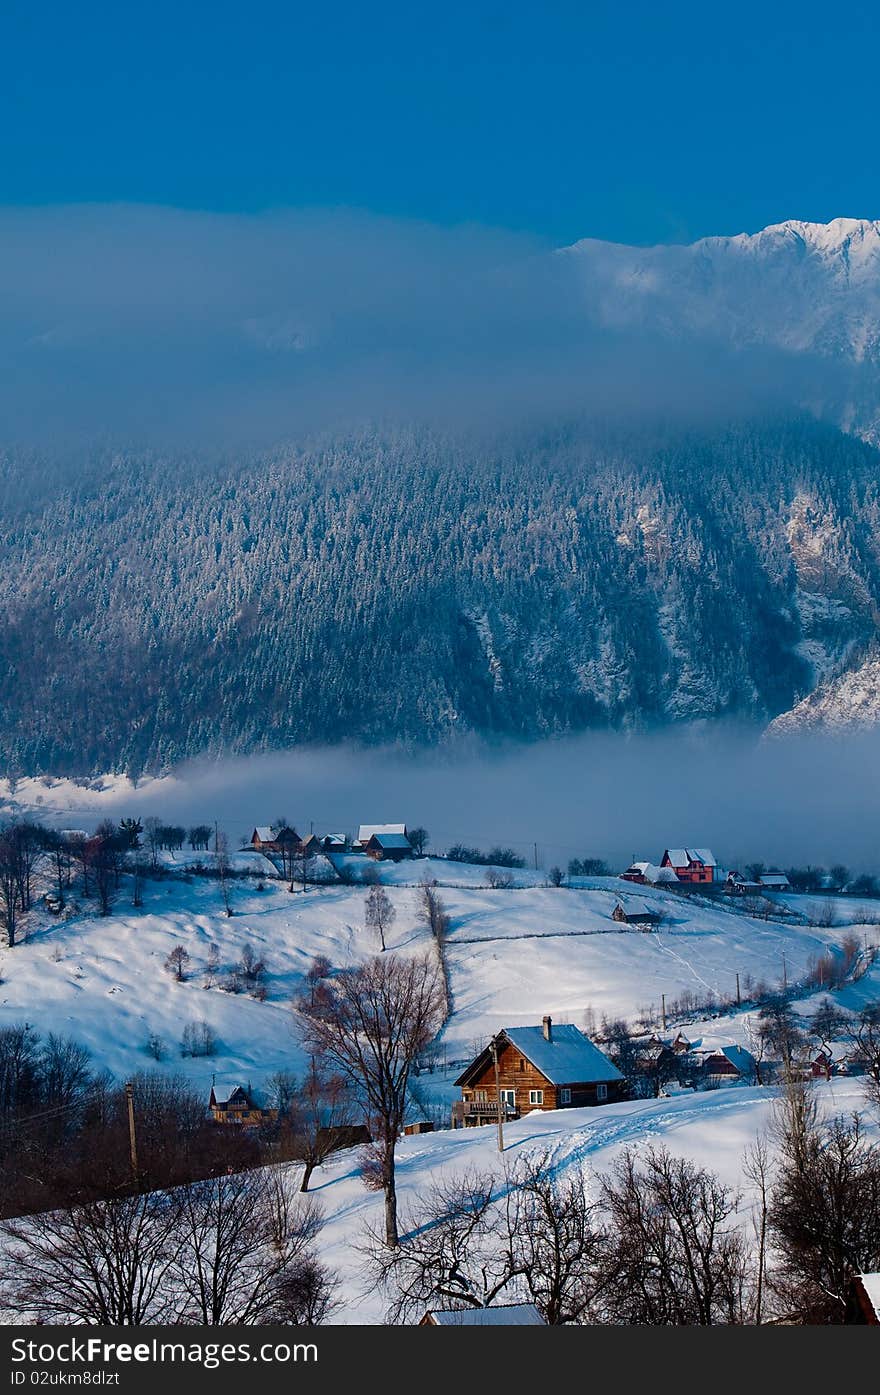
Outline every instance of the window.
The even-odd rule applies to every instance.
[[[484,1089],[476,1089],[474,1092],[474,1098],[478,1101],[486,1101],[488,1098],[488,1092]]]
[[[502,1089],[500,1092],[501,1102],[511,1108],[515,1108],[515,1089]]]
[[[529,1101],[530,1105],[542,1105],[544,1101],[544,1094],[543,1089],[531,1089],[529,1092]]]
[[[563,1106],[571,1103],[571,1089],[568,1087],[562,1087],[560,1091],[560,1102]]]
[[[519,1061],[519,1071],[524,1073],[525,1069],[525,1059],[521,1057]]]
[[[597,1084],[597,1101],[605,1101],[607,1098],[607,1086],[604,1082]]]

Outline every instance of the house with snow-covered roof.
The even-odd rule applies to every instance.
[[[625,1079],[610,1059],[573,1024],[554,1025],[550,1016],[544,1016],[541,1026],[503,1027],[454,1082],[462,1092],[462,1099],[453,1105],[453,1127],[492,1123],[498,1118],[499,1098],[503,1117],[514,1118],[531,1111],[597,1105],[624,1097]]]
[[[660,864],[661,868],[670,868],[675,872],[677,880],[685,884],[701,884],[712,883],[715,879],[718,865],[711,850],[705,847],[693,848],[666,848]]]
[[[360,825],[356,842],[358,847],[365,851],[373,836],[402,837],[408,839],[408,831],[405,823],[391,823],[389,824]]]
[[[295,829],[288,827],[278,827],[268,825],[254,827],[249,845],[255,850],[264,853],[281,853],[287,849],[300,844],[301,840]]]
[[[614,921],[621,924],[640,926],[650,928],[659,923],[661,917],[660,912],[639,898],[627,896],[616,900],[611,916]]]
[[[405,834],[391,833],[374,833],[366,844],[364,850],[367,856],[377,861],[387,860],[397,862],[414,856],[414,849]]]
[[[449,1327],[468,1326],[523,1326],[546,1325],[544,1320],[535,1304],[529,1302],[514,1304],[501,1304],[457,1309],[431,1310],[425,1313],[418,1324]]]
[[[678,880],[676,873],[671,867],[661,867],[648,861],[634,861],[621,875],[621,879],[643,885],[652,885],[675,884]]]

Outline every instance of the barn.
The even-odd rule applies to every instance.
[[[530,1111],[597,1105],[623,1098],[625,1079],[606,1055],[573,1024],[553,1025],[551,1017],[545,1015],[541,1026],[507,1027],[498,1032],[489,1045],[475,1057],[454,1083],[462,1092],[462,1098],[452,1106],[453,1128],[494,1122],[498,1116],[499,1093],[504,1118],[515,1118]],[[495,1053],[497,1051],[497,1084]]]
[[[660,913],[649,906],[647,902],[634,897],[629,897],[617,900],[611,914],[611,918],[617,923],[650,928],[658,924],[661,918]]]

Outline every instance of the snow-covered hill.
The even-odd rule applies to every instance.
[[[304,1061],[293,1031],[290,1003],[315,956],[324,955],[334,968],[349,965],[378,950],[378,942],[364,927],[364,888],[335,885],[290,894],[282,882],[247,878],[233,883],[233,917],[226,918],[216,882],[175,877],[146,883],[143,909],[134,910],[125,880],[112,915],[102,919],[89,907],[62,921],[38,910],[31,914],[27,939],[0,958],[0,1025],[28,1020],[40,1032],[54,1031],[80,1039],[118,1078],[158,1064],[147,1048],[148,1037],[158,1038],[164,1048],[160,1068],[184,1073],[207,1092],[214,1074],[260,1084],[279,1069],[301,1070]],[[463,1060],[499,1026],[538,1022],[545,1013],[583,1026],[586,1014],[633,1017],[641,1010],[689,993],[705,1000],[715,994],[731,997],[737,972],[775,985],[784,971],[793,982],[826,947],[840,941],[844,926],[820,929],[786,920],[757,920],[729,905],[652,890],[648,898],[664,918],[658,931],[647,933],[620,927],[610,917],[617,895],[631,896],[634,888],[613,878],[593,880],[580,887],[533,885],[539,875],[520,872],[515,889],[486,888],[485,869],[428,860],[417,865],[419,875],[436,876],[451,922],[448,949],[455,1010],[440,1043],[447,1061]],[[429,950],[429,935],[419,916],[416,864],[382,868],[397,917],[386,935],[389,949],[411,954]],[[267,964],[266,1000],[224,991],[225,971],[237,963],[246,944]],[[217,1039],[214,1055],[195,1059],[181,1055],[181,1033],[189,1022],[206,1022]],[[190,954],[183,983],[163,967],[177,945]]]

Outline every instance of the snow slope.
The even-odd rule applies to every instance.
[[[119,1078],[156,1064],[146,1050],[147,1035],[156,1034],[166,1043],[163,1068],[181,1071],[207,1091],[213,1074],[259,1083],[278,1069],[301,1069],[303,1061],[292,1031],[289,1005],[315,955],[325,955],[334,967],[344,967],[377,950],[377,942],[363,927],[364,887],[324,886],[290,894],[282,882],[248,878],[232,883],[233,917],[225,917],[216,881],[184,876],[146,882],[143,909],[134,910],[125,878],[111,916],[103,919],[85,902],[65,921],[39,910],[32,913],[27,940],[0,957],[0,1025],[18,1021],[79,1038]],[[652,891],[647,898],[665,915],[661,930],[649,934],[616,926],[609,916],[617,896],[632,894],[629,885],[609,878],[578,889],[533,886],[494,891],[478,884],[486,870],[438,861],[417,864],[451,880],[470,878],[472,883],[439,888],[451,920],[448,950],[455,1010],[442,1039],[447,1060],[461,1060],[499,1026],[535,1023],[546,1013],[581,1025],[586,1007],[600,1014],[634,1016],[641,1007],[692,992],[733,992],[736,972],[778,982],[784,954],[790,982],[800,977],[812,959],[845,932],[749,918],[730,905]],[[397,918],[387,934],[388,949],[419,954],[431,946],[413,885],[392,884],[417,875],[415,864],[381,868]],[[227,993],[209,979],[209,955],[215,945],[221,968],[233,966],[247,943],[267,962],[267,1001]],[[181,1033],[189,1021],[206,1021],[219,1039],[215,1057],[194,1059],[180,1056]],[[179,983],[163,968],[169,952],[180,944],[191,955],[185,982]]]
[[[439,1176],[477,1171],[494,1173],[502,1180],[504,1162],[512,1164],[524,1153],[549,1154],[560,1176],[580,1169],[590,1188],[593,1175],[607,1169],[623,1146],[663,1145],[718,1173],[725,1183],[743,1192],[743,1218],[747,1216],[749,1189],[741,1169],[744,1150],[770,1125],[775,1094],[772,1090],[754,1087],[712,1091],[650,1101],[631,1102],[592,1109],[534,1112],[506,1126],[504,1160],[497,1154],[494,1128],[441,1131],[402,1139],[397,1150],[397,1181],[402,1220]],[[325,1211],[326,1227],[322,1234],[322,1258],[343,1276],[341,1309],[333,1320],[346,1323],[375,1323],[384,1317],[383,1299],[352,1255],[367,1226],[380,1226],[381,1198],[366,1191],[358,1174],[356,1153],[338,1155],[316,1174],[313,1188]],[[813,1086],[823,1114],[848,1113],[864,1107],[858,1081],[837,1080]],[[290,1167],[290,1184],[294,1187],[300,1169]],[[867,1121],[867,1132],[877,1134],[876,1124]]]
[[[875,656],[829,679],[788,711],[779,715],[768,725],[765,735],[769,737],[788,737],[816,731],[840,733],[876,728],[880,721],[880,658]]]

